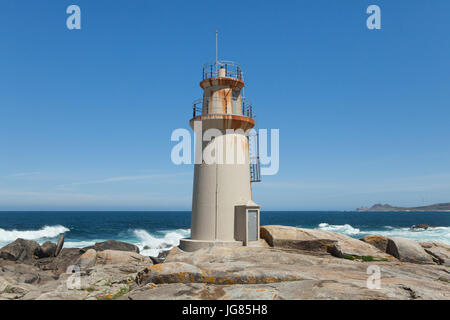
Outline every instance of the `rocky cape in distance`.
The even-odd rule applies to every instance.
[[[166,250],[157,259],[141,255],[135,245],[117,241],[106,241],[84,248],[64,248],[64,234],[57,243],[47,242],[41,245],[34,241],[19,239],[0,249],[0,300],[150,300],[173,299],[194,300],[227,299],[233,300],[272,299],[348,299],[357,300],[390,299],[410,300],[423,299],[450,300],[450,246],[439,242],[418,242],[404,238],[376,236],[367,236],[358,240],[342,234],[321,230],[272,225],[260,227],[261,240],[247,247],[211,247],[192,252],[185,252],[176,247]],[[380,272],[379,288],[369,280],[375,269]]]
[[[450,203],[442,203],[436,204],[426,206],[414,207],[395,207],[388,204],[376,204],[369,208],[367,207],[361,207],[356,209],[357,211],[380,212],[406,212],[410,211],[431,212],[450,212]]]

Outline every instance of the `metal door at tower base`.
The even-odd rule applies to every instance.
[[[257,241],[258,239],[258,210],[248,210],[248,241]]]

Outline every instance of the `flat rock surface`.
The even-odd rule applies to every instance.
[[[327,257],[303,254],[299,251],[270,248],[224,248],[215,247],[188,253],[175,248],[170,251],[165,263],[148,268],[143,277],[123,299],[450,299],[449,269],[443,266],[414,264],[396,261],[364,262],[337,258],[331,255]],[[368,280],[372,273],[367,271],[370,266],[380,271],[380,289],[369,289]],[[242,281],[244,274],[258,274],[259,281]],[[275,279],[280,274],[293,277],[288,280]],[[229,280],[221,283],[221,276]]]
[[[449,295],[437,295],[431,290],[422,290],[420,297],[411,287],[395,284],[385,284],[380,290],[372,290],[367,288],[365,282],[326,280],[304,280],[295,282],[283,282],[268,284],[247,284],[225,285],[216,285],[201,283],[149,284],[143,287],[140,287],[121,297],[120,299],[141,300],[172,300],[176,299],[191,300],[293,300],[399,300],[424,299],[449,299]]]
[[[432,258],[436,263],[450,267],[450,245],[445,244],[437,242],[420,242],[420,244],[425,251],[432,256]]]

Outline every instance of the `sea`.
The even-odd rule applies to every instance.
[[[133,211],[129,212],[121,211],[95,211],[89,212],[55,211],[43,212],[1,211],[0,216],[0,247],[12,242],[18,238],[34,240],[40,243],[47,241],[56,241],[61,233],[65,233],[65,247],[72,247],[79,248],[89,246],[101,241],[110,240],[117,240],[132,243],[139,247],[143,255],[156,256],[162,251],[179,244],[179,240],[190,236],[190,221],[191,211]],[[450,244],[450,212],[359,212],[284,211],[261,211],[261,225],[283,225],[314,229],[327,230],[347,235],[354,238],[361,238],[367,235],[378,235],[403,237],[421,241],[438,241],[443,243]],[[425,230],[414,230],[409,227],[416,224],[426,224],[438,227]]]

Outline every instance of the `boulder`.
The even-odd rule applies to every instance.
[[[437,242],[420,242],[420,244],[425,251],[426,252],[432,257],[433,261],[437,263],[438,264],[450,267],[450,245],[445,244]]]
[[[124,251],[128,251],[138,253],[140,252],[138,247],[135,245],[129,243],[113,240],[107,240],[109,241],[99,242],[94,244],[96,245],[83,248],[83,250],[94,249],[98,252],[107,250]]]
[[[433,226],[426,224],[418,224],[411,226],[410,229],[422,229],[427,230],[429,228],[434,228],[437,226]]]
[[[96,262],[97,257],[97,253],[96,250],[92,249],[89,249],[79,257],[76,263],[82,270],[86,268],[90,268],[94,266]]]
[[[126,251],[110,250],[104,250],[106,251],[97,252],[97,259],[96,264],[119,264],[123,265],[132,264],[140,264],[145,263],[151,265],[152,263],[149,257],[143,256],[135,252]]]
[[[66,235],[62,234],[61,235],[59,238],[56,246],[55,253],[54,255],[57,256],[59,255],[62,249],[64,244],[65,236]]]
[[[306,229],[296,228],[297,227],[277,226],[262,226],[260,229],[260,237],[266,241],[270,246],[279,248],[296,249],[305,251],[320,252],[326,253],[329,246],[330,246],[337,242],[337,239],[326,233],[326,231]]]
[[[32,263],[32,260],[40,256],[41,254],[41,248],[39,244],[35,241],[18,238],[13,242],[7,245],[0,249],[0,258],[7,260],[20,262],[27,263]]]
[[[57,246],[55,243],[48,241],[41,245],[41,253],[40,258],[44,258],[51,257],[55,256],[55,254]]]
[[[272,247],[294,249],[312,252],[328,253],[341,258],[364,258],[377,260],[382,259],[393,259],[393,257],[371,245],[362,241],[349,237],[345,235],[323,230],[307,229],[293,227],[270,225],[272,226],[262,226],[260,229],[260,236],[268,242]]]
[[[59,275],[60,274],[66,273],[68,267],[75,265],[79,258],[82,254],[79,249],[75,248],[63,248],[57,256],[53,257],[43,258],[36,261],[35,264],[37,266],[42,270],[50,270]]]
[[[410,239],[403,238],[397,237],[392,237],[388,239],[387,252],[392,255],[401,261],[406,262],[421,264],[433,264],[433,261],[430,255],[424,250],[420,244]]]
[[[388,242],[388,238],[383,236],[373,235],[369,235],[371,236],[366,236],[360,239],[360,240],[364,242],[372,245],[382,251],[382,252],[386,252]]]
[[[157,257],[152,257],[150,256],[151,261],[152,259],[153,264],[159,264],[164,262],[170,251],[171,250],[164,250],[160,252]]]

